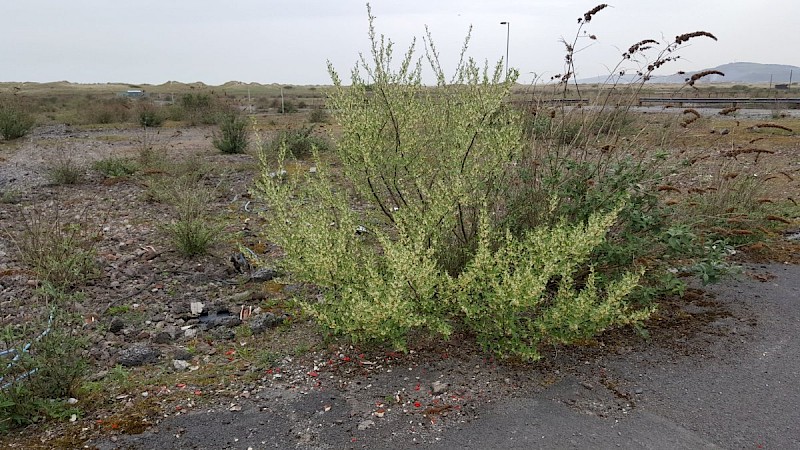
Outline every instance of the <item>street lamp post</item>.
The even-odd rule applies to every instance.
[[[508,78],[509,74],[509,53],[510,31],[510,22],[508,21],[503,21],[499,23],[502,25],[506,25],[507,29],[507,34],[506,53],[506,57],[505,61],[506,65],[506,78]]]

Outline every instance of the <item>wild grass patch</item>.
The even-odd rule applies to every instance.
[[[59,289],[67,290],[80,286],[97,273],[95,242],[96,236],[86,223],[65,218],[58,210],[56,204],[51,203],[21,210],[20,229],[8,232],[9,238],[16,248],[18,257],[21,261],[33,270],[39,280],[49,283]]]
[[[139,166],[135,160],[131,158],[115,157],[98,160],[92,166],[92,168],[108,178],[126,177],[134,174],[139,170]]]

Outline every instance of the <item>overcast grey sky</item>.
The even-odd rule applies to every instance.
[[[360,52],[368,50],[366,2],[362,0],[135,0],[0,0],[0,81],[25,81],[122,82],[159,84],[169,80],[218,84],[233,80],[264,83],[330,84],[325,62],[329,59],[346,79]],[[800,65],[798,28],[799,0],[608,0],[611,7],[599,12],[586,30],[599,38],[575,57],[580,78],[604,74],[618,62],[621,52],[640,39],[673,40],[677,34],[701,30],[717,35],[719,42],[697,37],[681,53],[683,61],[664,67],[663,74],[706,68],[734,61]],[[558,42],[561,37],[571,40],[577,29],[577,18],[601,2],[569,0],[371,0],[377,29],[405,49],[412,36],[422,37],[425,25],[429,25],[446,68],[453,68],[469,25],[474,25],[470,55],[493,62],[506,55],[506,27],[499,22],[510,21],[510,64],[521,71],[521,82],[531,82],[534,73],[548,77],[563,70],[563,44]]]

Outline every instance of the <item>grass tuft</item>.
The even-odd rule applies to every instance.
[[[31,268],[40,280],[47,282],[59,289],[67,290],[81,285],[96,272],[97,268],[94,236],[80,223],[65,223],[59,212],[50,205],[45,211],[34,209],[22,212],[21,231],[9,236],[16,247],[19,259]]]
[[[135,174],[139,169],[139,167],[135,160],[127,158],[107,158],[95,162],[92,167],[106,177],[110,178],[123,177],[129,176]]]

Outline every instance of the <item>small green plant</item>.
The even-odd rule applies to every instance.
[[[154,144],[153,131],[143,127],[140,131],[141,135],[139,142],[138,154],[136,160],[139,169],[147,175],[152,175],[167,174],[175,177],[190,173],[194,173],[207,170],[200,159],[194,155],[187,158],[181,158],[177,159],[170,157],[170,150],[171,145],[163,143]],[[176,138],[179,134],[175,132],[170,139]]]
[[[20,202],[21,196],[21,192],[16,189],[10,188],[0,192],[0,204],[15,204]]]
[[[256,362],[260,369],[268,369],[276,367],[280,361],[281,355],[275,352],[267,350],[263,350],[258,353]]]
[[[222,115],[219,123],[221,136],[215,135],[213,139],[213,145],[223,153],[228,154],[236,154],[245,153],[247,149],[249,140],[248,129],[249,122],[247,118],[235,113],[228,113]]]
[[[732,247],[726,241],[719,240],[703,247],[703,255],[695,260],[695,263],[688,267],[688,271],[698,277],[703,284],[711,284],[716,283],[724,277],[741,272],[741,267],[731,263],[727,259],[731,254],[735,253]]]
[[[250,327],[244,324],[238,326],[234,329],[235,335],[237,340],[240,340],[252,337],[253,333]]]
[[[690,227],[686,225],[675,225],[666,230],[664,234],[664,239],[668,250],[674,255],[681,255],[688,256],[696,244],[697,236],[692,232]]]
[[[77,290],[67,290],[62,286],[54,285],[50,282],[45,280],[34,290],[39,297],[39,298],[44,300],[49,304],[57,304],[61,305],[72,304],[84,301],[86,297],[84,292]]]
[[[292,352],[294,356],[301,356],[306,354],[311,351],[311,347],[309,344],[303,343],[302,344],[298,344],[293,350]]]
[[[171,104],[167,106],[163,107],[163,111],[164,119],[167,120],[179,122],[185,120],[187,116],[185,109],[178,102],[177,104]]]
[[[105,379],[117,386],[121,388],[127,387],[130,383],[130,372],[123,365],[118,364],[109,370],[109,371]]]
[[[169,165],[169,160],[165,149],[157,149],[145,144],[139,148],[139,150],[136,161],[139,168],[145,173],[156,174],[163,172],[165,168]]]
[[[0,100],[0,137],[6,140],[14,140],[26,136],[34,126],[35,122],[34,118],[21,107],[13,102]]]
[[[97,161],[92,165],[93,169],[110,178],[131,176],[139,170],[139,166],[134,159],[113,157]]]
[[[124,315],[130,312],[130,310],[131,310],[129,305],[119,305],[117,306],[113,306],[109,308],[106,312],[107,314],[111,316]]]
[[[734,213],[742,213],[747,214],[759,211],[763,206],[757,201],[764,196],[765,186],[764,177],[760,177],[755,174],[750,175],[744,174],[726,174],[721,173],[712,189],[704,190],[693,195],[693,201],[698,204],[693,207],[694,215],[701,217],[724,217]]]

